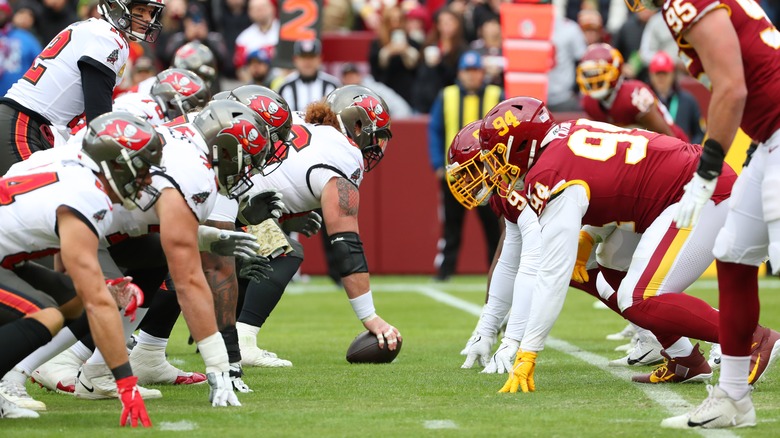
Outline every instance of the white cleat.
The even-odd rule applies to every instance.
[[[637,331],[633,324],[629,323],[624,329],[617,333],[607,335],[606,338],[607,340],[618,341],[624,341],[631,340],[637,332]]]
[[[276,354],[256,347],[256,339],[251,336],[239,336],[239,345],[242,358],[241,365],[249,367],[262,367],[269,368],[292,367],[293,365],[291,361],[279,358]]]
[[[654,336],[649,331],[647,336],[640,336],[633,348],[629,350],[626,356],[609,362],[609,366],[619,366],[623,367],[655,365],[663,362],[664,358],[661,354],[663,348]]]
[[[699,406],[689,413],[663,420],[661,426],[666,428],[683,429],[691,429],[702,428],[706,429],[751,427],[756,425],[756,416],[750,393],[749,391],[741,400],[734,400],[717,386],[707,385],[709,395]]]
[[[76,381],[75,395],[80,398],[96,400],[101,399],[119,398],[115,380],[111,372],[106,364],[89,364],[85,363],[79,371]],[[154,389],[148,389],[138,385],[138,390],[144,400],[162,398],[161,391]]]
[[[722,356],[720,344],[712,343],[711,348],[709,354],[708,362],[713,371],[719,369],[721,364],[721,360]]]
[[[46,407],[45,403],[34,399],[27,393],[25,385],[10,379],[0,381],[0,396],[13,403],[20,408],[36,411],[45,411]]]
[[[179,369],[168,362],[165,356],[165,346],[156,346],[139,343],[135,345],[129,357],[131,366],[133,370],[134,375],[138,377],[138,385],[157,384],[190,385],[206,383],[207,379],[205,374],[194,372],[186,372]]]
[[[49,390],[64,394],[73,395],[75,388],[76,378],[79,368],[84,362],[68,349],[67,349],[33,371],[30,377],[32,381]]]
[[[33,410],[22,408],[18,406],[14,403],[6,398],[3,394],[0,394],[0,418],[7,418],[11,419],[22,418],[39,418],[39,414]]]

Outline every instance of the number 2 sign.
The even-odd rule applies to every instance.
[[[285,68],[292,67],[293,46],[295,41],[319,38],[321,26],[321,16],[323,0],[282,0],[279,7],[280,17],[280,26],[279,43],[277,47],[275,65]]]

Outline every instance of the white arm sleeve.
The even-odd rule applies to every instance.
[[[528,325],[521,344],[521,350],[537,352],[542,350],[547,337],[562,308],[577,255],[578,239],[582,218],[587,209],[588,201],[585,188],[575,185],[566,189],[555,199],[549,202],[540,219],[543,251],[534,289]]]
[[[514,282],[512,307],[506,331],[506,337],[518,341],[523,339],[531,309],[533,296],[542,253],[542,242],[541,231],[537,216],[530,208],[525,208],[518,217],[517,224],[522,237],[523,244],[520,265]]]

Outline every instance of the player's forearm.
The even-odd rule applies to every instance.
[[[370,278],[368,273],[355,273],[341,278],[344,289],[349,299],[353,299],[363,295],[370,291]]]
[[[194,340],[199,341],[217,332],[217,327],[213,297],[205,276],[198,260],[191,256],[184,266],[169,257],[169,267],[171,276],[176,288],[177,297],[186,322]]]
[[[747,94],[744,84],[730,84],[735,88],[729,88],[729,85],[713,88],[712,98],[709,105],[707,137],[719,142],[723,148],[725,153],[727,153],[733,141],[742,119],[745,101]]]
[[[217,325],[220,330],[236,324],[236,309],[238,298],[238,284],[235,269],[235,258],[220,256],[208,253],[201,253],[202,264],[204,273],[212,293],[215,311]]]
[[[507,224],[505,231],[502,235],[501,245],[497,251],[500,255],[494,263],[494,268],[491,272],[488,288],[489,299],[483,309],[476,331],[483,336],[495,336],[504,318],[511,309],[516,275],[521,261],[522,241],[514,224]]]

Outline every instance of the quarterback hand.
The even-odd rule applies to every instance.
[[[289,234],[291,232],[298,232],[308,237],[315,235],[321,228],[323,219],[318,213],[312,211],[307,214],[290,218],[281,223],[281,227],[283,231]]]
[[[402,337],[397,329],[383,320],[382,318],[375,314],[373,316],[363,322],[365,328],[375,335],[377,338],[380,348],[384,348],[386,342],[388,349],[392,351],[396,349],[399,341],[402,341]]]
[[[477,334],[472,336],[467,345],[466,359],[460,368],[467,369],[472,368],[475,362],[478,361],[480,367],[485,367],[494,343],[494,338]]]
[[[265,279],[269,279],[269,273],[273,272],[273,268],[271,267],[269,259],[265,257],[257,255],[252,256],[254,257],[242,260],[242,265],[238,275],[239,277],[247,279],[251,281],[259,282]]]
[[[132,283],[133,277],[126,276],[121,278],[106,280],[106,284],[109,291],[114,298],[120,308],[125,308],[124,316],[130,317],[131,322],[135,322],[137,308],[144,303],[144,295],[142,291],[136,284]]]
[[[216,255],[230,257],[240,257],[244,259],[252,258],[257,255],[257,251],[260,247],[255,236],[249,233],[238,231],[225,230],[203,225],[200,225],[198,229],[198,241],[200,250],[209,252]]]
[[[685,187],[685,191],[679,203],[679,207],[674,220],[678,228],[688,228],[694,226],[697,222],[702,209],[714,192],[717,184],[717,177],[710,180],[703,179],[698,173],[695,173],[692,179]]]
[[[245,198],[241,200],[239,204],[238,219],[246,225],[257,225],[270,218],[277,218],[281,217],[284,205],[281,200],[282,194],[272,189],[255,194],[250,198]]]
[[[229,374],[229,371],[225,371],[220,373],[207,373],[207,378],[210,388],[209,400],[212,404],[213,407],[222,406],[241,406],[234,391]]]
[[[509,338],[504,337],[501,344],[486,366],[482,373],[497,373],[501,374],[510,372],[512,369],[512,365],[519,347],[519,342]]]
[[[143,427],[151,427],[152,425],[144,404],[143,400],[138,390],[137,384],[138,378],[134,376],[129,376],[116,381],[117,389],[122,405],[122,411],[120,419],[120,426],[124,426],[129,423],[133,428],[137,427],[139,418]]]
[[[571,279],[576,282],[581,283],[587,283],[589,279],[586,266],[593,248],[594,241],[590,234],[584,231],[580,231],[579,238],[577,257]]]
[[[538,353],[533,352],[526,352],[518,350],[513,368],[505,384],[499,391],[501,393],[517,393],[518,387],[525,393],[535,391],[534,373],[535,369],[535,361]]]

